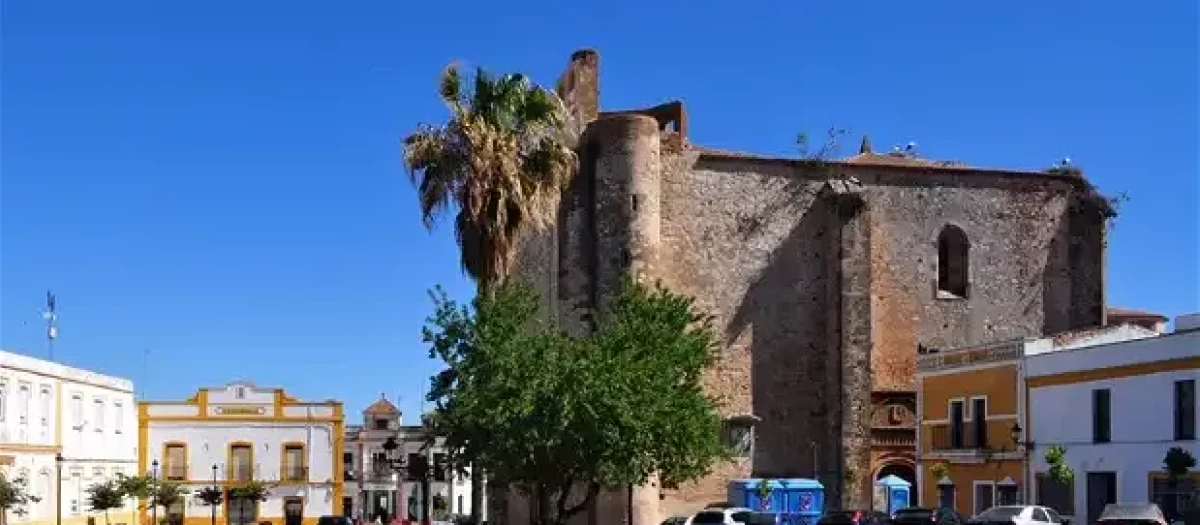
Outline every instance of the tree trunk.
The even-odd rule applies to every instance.
[[[470,516],[472,525],[478,525],[482,523],[483,495],[483,475],[481,467],[477,464],[472,464],[470,476],[471,478],[471,505]],[[495,517],[489,516],[489,521],[503,523]]]

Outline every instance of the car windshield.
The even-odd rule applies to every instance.
[[[725,514],[722,512],[703,512],[696,514],[692,521],[693,525],[710,524],[721,524],[725,523]]]
[[[981,520],[992,521],[1010,521],[1015,517],[1019,516],[1023,511],[1025,507],[1015,506],[1001,506],[988,509],[976,517]]]
[[[1108,524],[1121,521],[1137,522],[1138,521],[1157,521],[1160,516],[1159,511],[1155,505],[1151,504],[1110,504],[1105,506],[1100,516],[1099,520]]]

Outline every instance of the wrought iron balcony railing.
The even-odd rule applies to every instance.
[[[961,450],[990,450],[1000,443],[989,443],[989,429],[995,426],[994,423],[986,422],[966,421],[957,424],[949,423],[928,426],[924,429],[930,432],[930,449],[936,451]]]

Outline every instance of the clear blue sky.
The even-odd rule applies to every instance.
[[[792,155],[796,132],[841,127],[869,135],[878,149],[915,140],[926,155],[990,166],[1042,168],[1068,155],[1105,191],[1126,191],[1131,197],[1109,243],[1109,291],[1112,304],[1177,314],[1198,309],[1197,4],[1195,0],[816,2],[527,2],[445,2],[213,1],[206,2],[9,0],[2,3],[2,230],[0,234],[0,347],[40,355],[45,350],[39,313],[47,287],[59,294],[61,322],[58,356],[69,363],[135,379],[151,398],[180,398],[198,387],[245,378],[311,398],[340,397],[354,414],[382,392],[403,395],[402,409],[413,415],[427,375],[436,368],[420,342],[419,329],[430,307],[425,290],[440,282],[462,298],[471,289],[461,276],[450,231],[425,232],[418,219],[413,190],[401,168],[399,139],[419,122],[444,119],[434,82],[441,66],[458,58],[552,82],[574,49],[593,46],[601,51],[603,104],[610,109],[645,106],[680,97],[688,103],[693,141],[717,147]],[[151,352],[143,374],[143,349]]]

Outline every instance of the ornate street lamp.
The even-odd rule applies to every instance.
[[[388,466],[397,477],[396,484],[396,496],[393,511],[396,517],[400,517],[400,508],[403,504],[404,512],[403,520],[408,521],[408,503],[404,493],[404,479],[407,472],[407,467],[405,464],[405,458],[399,443],[394,436],[389,436],[385,441],[382,446],[385,452],[385,458]]]
[[[1019,449],[1027,449],[1032,447],[1033,443],[1030,441],[1022,441],[1023,430],[1018,422],[1014,422],[1010,430],[1013,443]]]
[[[62,467],[64,460],[61,452],[55,454],[56,473],[57,475],[55,500],[56,498],[56,525],[62,525],[62,510],[61,506],[62,502]]]

